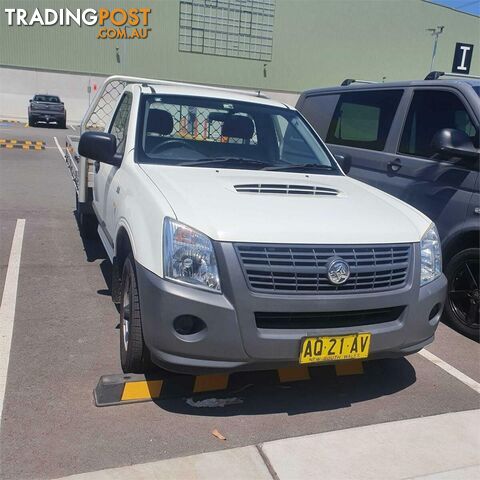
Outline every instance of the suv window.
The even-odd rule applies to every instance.
[[[435,133],[444,128],[452,128],[464,131],[472,140],[474,144],[478,144],[478,133],[468,113],[459,97],[452,92],[437,90],[417,90],[414,94],[407,117],[400,143],[399,152],[424,157],[432,157],[437,153],[432,147],[431,143]]]
[[[127,131],[132,99],[131,93],[126,93],[121,99],[116,112],[109,132],[115,136],[117,140],[117,149],[116,153],[122,155],[125,150],[125,144],[127,136]]]
[[[383,150],[394,116],[402,95],[403,90],[381,90],[379,91],[349,92],[341,94],[328,130],[326,141],[329,143],[374,150]]]

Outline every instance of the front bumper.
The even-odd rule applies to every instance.
[[[364,293],[300,295],[266,294],[255,293],[249,290],[233,245],[226,243],[216,243],[215,247],[222,283],[223,294],[212,293],[162,279],[137,263],[137,273],[140,297],[144,338],[155,363],[170,370],[186,373],[265,369],[296,365],[298,361],[301,339],[306,336],[338,335],[362,332],[372,333],[369,359],[385,358],[409,355],[416,352],[432,341],[443,309],[447,282],[443,275],[434,281],[420,288],[418,282],[420,268],[418,246],[414,246],[413,262],[406,285],[400,289],[375,293]],[[258,328],[254,312],[340,312],[379,309],[402,306],[403,310],[397,318],[385,322],[346,327],[326,328]],[[201,318],[207,327],[194,335],[181,335],[174,330],[173,322],[179,315],[191,315]],[[438,310],[432,315],[434,307]]]

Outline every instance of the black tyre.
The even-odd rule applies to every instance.
[[[120,353],[121,365],[124,373],[145,373],[150,370],[151,366],[150,361],[150,355],[144,341],[143,336],[140,305],[137,281],[133,255],[131,253],[124,262],[121,285],[120,320]]]
[[[28,122],[29,126],[34,127],[36,126],[36,122],[32,119],[33,118],[29,116],[28,118]]]
[[[59,128],[64,129],[68,128],[66,126],[66,118],[64,119],[59,121],[58,124]]]
[[[476,248],[470,248],[460,252],[453,257],[446,266],[445,273],[448,280],[448,294],[445,309],[446,320],[456,329],[463,334],[475,339],[479,339],[480,325],[479,321],[480,305],[480,290],[479,286],[480,282],[480,249]]]

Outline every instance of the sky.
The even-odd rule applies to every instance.
[[[474,14],[480,16],[480,0],[430,0],[428,1],[456,9],[464,12]]]

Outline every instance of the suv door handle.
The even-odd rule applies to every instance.
[[[95,161],[94,164],[94,169],[95,173],[99,173],[98,172],[100,168],[100,163],[99,161]]]
[[[398,172],[402,166],[401,160],[398,158],[396,158],[396,159],[388,163],[388,169],[392,171],[393,172]]]

